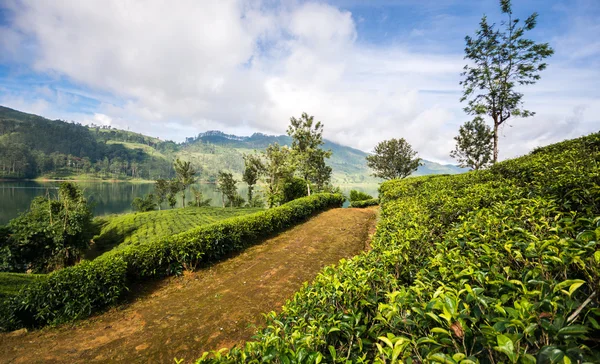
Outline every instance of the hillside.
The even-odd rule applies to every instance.
[[[201,170],[200,177],[206,181],[214,181],[220,169],[231,171],[239,179],[244,168],[242,154],[263,150],[270,144],[291,145],[291,138],[284,135],[274,136],[257,133],[250,136],[228,135],[218,131],[208,131],[179,144],[129,131],[94,125],[86,126],[76,123],[49,119],[0,106],[0,178],[115,179],[119,180],[136,179],[152,180],[173,175],[172,162],[176,157],[191,161],[195,167]],[[381,181],[370,176],[371,171],[366,165],[366,152],[325,140],[324,148],[334,152],[327,163],[333,168],[333,183],[377,183]],[[466,170],[452,165],[444,165],[424,160],[422,165],[414,175],[462,173]]]
[[[259,133],[255,133],[250,136],[239,136],[226,134],[219,131],[210,131],[200,134],[194,138],[187,137],[180,154],[209,170],[219,165],[223,165],[237,174],[241,175],[243,168],[242,154],[263,150],[270,144],[275,143],[290,146],[292,141],[290,137],[285,135],[276,136]],[[326,162],[333,168],[333,178],[335,183],[377,183],[382,181],[370,176],[372,172],[367,166],[365,157],[369,154],[362,151],[327,140],[322,148],[332,150],[332,157]],[[412,175],[417,176],[432,174],[453,174],[462,173],[467,170],[453,165],[445,165],[425,160],[422,166]]]

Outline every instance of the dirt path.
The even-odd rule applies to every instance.
[[[306,222],[218,264],[180,277],[166,279],[149,287],[133,302],[73,325],[67,325],[30,332],[19,336],[8,334],[0,334],[0,363],[138,362],[145,363],[172,363],[174,358],[197,359],[204,351],[226,347],[250,339],[257,327],[264,323],[263,313],[278,309],[301,287],[303,282],[312,280],[323,267],[337,262],[341,258],[354,256],[365,249],[369,235],[374,229],[376,209],[333,209],[315,216]]]

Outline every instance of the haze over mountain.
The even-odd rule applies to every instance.
[[[184,143],[164,141],[134,132],[98,126],[90,126],[49,119],[0,106],[0,178],[94,178],[115,179],[138,178],[151,180],[172,175],[172,161],[177,158],[191,161],[201,172],[201,179],[210,181],[214,180],[219,170],[229,170],[239,177],[244,169],[242,154],[263,151],[268,145],[276,142],[282,145],[291,145],[291,138],[285,135],[275,136],[256,133],[250,136],[229,135],[219,131],[203,132],[194,137],[188,137]],[[374,183],[379,181],[370,176],[371,172],[366,165],[366,152],[326,140],[323,148],[332,150],[332,157],[326,162],[332,167],[334,183]],[[424,164],[414,175],[449,173],[453,174],[466,171],[453,165],[445,165],[423,160]]]

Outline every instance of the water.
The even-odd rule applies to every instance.
[[[82,188],[87,199],[93,203],[93,211],[96,216],[119,213],[132,212],[131,203],[135,197],[142,197],[154,191],[154,184],[150,183],[104,182],[80,182],[76,184]],[[5,224],[10,220],[27,210],[32,200],[37,196],[43,196],[47,194],[56,195],[60,182],[43,182],[23,181],[21,182],[0,182],[0,225]],[[198,184],[205,198],[212,198],[211,205],[216,206],[222,206],[221,193],[216,190],[216,186],[212,184]],[[347,196],[352,188],[377,196],[377,185],[342,185],[342,190]],[[245,198],[247,194],[246,184],[238,183],[238,191]],[[192,194],[188,191],[186,195],[186,203],[193,200]],[[177,207],[181,207],[182,203],[180,193],[177,199]],[[168,208],[167,204],[163,203],[162,208]]]

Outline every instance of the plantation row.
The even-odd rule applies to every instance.
[[[316,194],[311,196],[295,200],[279,207],[244,216],[235,217],[195,228],[179,234],[137,244],[124,244],[104,254],[92,261],[84,261],[77,265],[56,271],[24,288],[19,294],[4,301],[0,309],[0,328],[5,331],[21,327],[32,327],[58,323],[87,316],[93,312],[115,304],[124,296],[133,282],[145,281],[150,278],[176,274],[185,269],[192,269],[201,263],[211,262],[223,257],[229,253],[241,250],[265,237],[294,225],[315,213],[333,207],[341,206],[344,199],[342,195],[334,194]]]
[[[600,362],[600,312],[598,295],[600,288],[600,254],[598,243],[600,236],[600,132],[589,136],[541,148],[524,157],[500,163],[488,170],[453,176],[432,176],[385,182],[380,190],[382,212],[371,251],[326,269],[309,285],[305,285],[283,308],[281,314],[269,313],[267,327],[257,335],[257,340],[225,353],[206,353],[198,362],[291,363],[345,362],[407,363],[543,363]]]
[[[184,209],[176,209],[109,216],[96,218],[96,222],[102,225],[100,232],[94,239],[96,246],[103,250],[107,250],[119,244],[141,244],[183,232],[199,226],[208,224],[228,218],[254,213],[263,210],[258,208],[246,208],[226,209],[210,207],[189,207]]]

